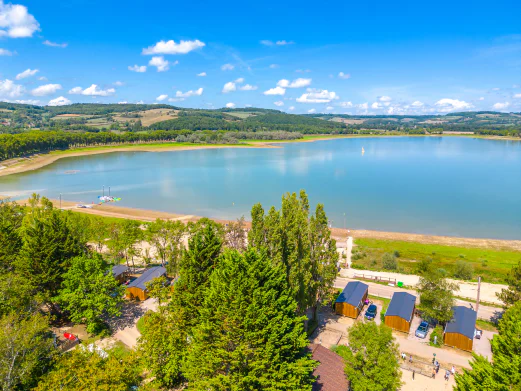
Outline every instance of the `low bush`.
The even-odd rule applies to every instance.
[[[431,346],[440,347],[443,345],[443,328],[439,325],[434,328],[435,329],[431,332],[430,339],[430,344]]]
[[[352,269],[361,270],[365,270],[366,268],[362,265],[354,263],[351,263],[351,267]]]
[[[468,280],[472,279],[474,271],[473,266],[473,265],[467,262],[461,261],[457,261],[456,264],[454,273],[454,277],[460,279],[464,280]]]
[[[387,270],[396,270],[398,266],[396,258],[394,254],[390,253],[386,253],[382,258],[383,268]]]

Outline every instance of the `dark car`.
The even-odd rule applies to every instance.
[[[373,320],[376,317],[377,313],[377,306],[371,303],[365,313],[365,318],[369,320]]]
[[[426,338],[426,337],[428,333],[429,326],[428,322],[424,321],[422,321],[418,327],[415,333],[416,337],[421,338]]]

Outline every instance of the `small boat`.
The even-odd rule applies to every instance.
[[[363,155],[365,152],[365,150],[362,146],[362,151],[361,151]]]

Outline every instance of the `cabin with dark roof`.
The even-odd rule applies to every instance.
[[[312,352],[312,359],[320,363],[313,372],[316,379],[316,381],[312,386],[312,391],[348,391],[348,381],[346,377],[344,369],[345,365],[343,358],[337,354],[321,345],[313,344],[309,346]]]
[[[395,292],[392,297],[392,299],[385,314],[385,319],[384,323],[388,326],[398,331],[409,333],[414,314],[416,297],[406,292]]]
[[[467,351],[472,352],[476,327],[477,313],[470,308],[463,306],[455,306],[453,309],[453,318],[446,326],[444,332],[444,341],[445,345],[450,346]]]
[[[142,301],[146,300],[149,296],[147,291],[146,284],[156,278],[166,275],[166,269],[163,267],[153,267],[148,269],[139,277],[128,285],[126,289],[126,294],[127,298],[132,299],[138,299]]]
[[[130,269],[125,265],[114,265],[112,269],[112,273],[115,279],[121,284],[127,280],[128,278]]]
[[[368,285],[358,281],[353,281],[348,283],[342,292],[335,301],[335,312],[338,314],[356,319],[360,313],[368,296]]]

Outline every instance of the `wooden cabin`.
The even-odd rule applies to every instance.
[[[392,299],[385,314],[385,324],[390,327],[398,331],[409,333],[414,314],[416,297],[406,292],[395,292],[392,297]]]
[[[126,294],[127,298],[132,299],[138,299],[142,301],[146,300],[149,296],[146,288],[146,284],[156,278],[166,275],[166,269],[163,267],[153,267],[146,270],[140,277],[133,281],[127,286],[126,290]]]
[[[467,351],[472,352],[474,339],[476,328],[477,313],[470,308],[463,306],[455,306],[453,309],[453,318],[446,326],[444,332],[444,341],[445,345],[450,346]]]
[[[120,284],[124,283],[128,279],[130,270],[126,265],[114,265],[112,269],[112,273],[114,277]]]
[[[368,285],[358,281],[353,281],[348,283],[342,292],[338,297],[335,303],[335,312],[338,314],[356,319],[362,310],[365,302],[368,296]]]

